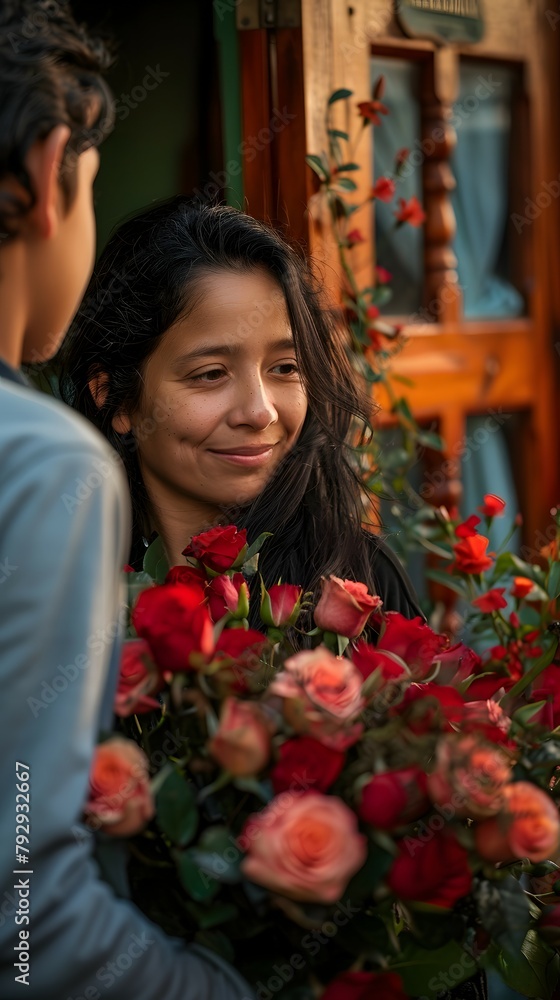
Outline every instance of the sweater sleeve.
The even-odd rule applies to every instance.
[[[60,419],[73,425],[74,417],[53,419],[47,410],[23,441],[0,429],[0,459],[3,471],[0,499],[1,624],[0,629],[0,741],[2,765],[0,772],[0,890],[0,996],[5,1000],[26,996],[30,1000],[236,1000],[252,996],[248,986],[234,970],[204,949],[178,947],[126,900],[117,899],[101,878],[92,856],[92,840],[80,824],[88,786],[90,764],[103,708],[112,702],[114,680],[108,681],[109,666],[117,661],[119,575],[128,542],[128,507],[122,475],[105,443],[76,423],[78,433],[59,435]],[[16,847],[16,823],[24,847],[29,822],[29,855]]]

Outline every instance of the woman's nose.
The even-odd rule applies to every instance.
[[[244,424],[260,430],[277,421],[278,413],[274,401],[262,381],[261,377],[254,377],[239,384],[236,396],[235,404],[230,414],[230,422],[235,425]]]

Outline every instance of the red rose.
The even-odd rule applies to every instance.
[[[386,612],[377,645],[378,651],[386,650],[398,656],[408,667],[414,679],[419,680],[429,675],[433,671],[434,661],[449,643],[448,637],[435,633],[419,616],[410,620],[397,612]]]
[[[387,881],[391,890],[401,899],[426,903],[451,910],[458,900],[469,894],[472,882],[472,874],[469,867],[467,850],[461,845],[452,831],[446,827],[430,834],[430,838],[424,841],[414,838],[404,838],[399,844],[399,853],[391,868]]]
[[[437,676],[438,683],[447,684],[459,684],[469,677],[480,672],[482,668],[482,661],[480,656],[460,641],[437,655],[440,663],[440,669]]]
[[[366,823],[379,829],[391,831],[418,818],[428,809],[430,805],[426,790],[427,784],[426,774],[416,766],[374,775],[361,791],[361,801],[357,811],[361,819]]]
[[[476,528],[481,519],[476,515],[473,514],[464,521],[455,527],[455,535],[459,538],[467,538],[475,536],[477,533]]]
[[[365,238],[359,229],[353,229],[347,233],[346,241],[349,248],[352,248],[354,245],[365,242]]]
[[[249,592],[247,583],[242,573],[236,573],[232,576],[222,575],[213,578],[208,587],[208,597],[210,614],[214,622],[219,621],[224,615],[228,614],[235,619],[241,619],[246,618],[249,612]]]
[[[278,584],[273,586],[267,591],[263,591],[260,610],[260,617],[267,626],[279,628],[295,624],[299,616],[302,591],[300,587],[289,584]]]
[[[173,673],[187,670],[212,654],[214,643],[212,623],[206,606],[200,603],[200,591],[197,587],[169,583],[147,589],[140,594],[132,613],[132,623],[139,637],[146,640],[160,671]]]
[[[386,203],[390,202],[394,197],[396,190],[396,185],[395,181],[388,177],[380,177],[373,187],[371,192],[372,198],[379,200]]]
[[[342,771],[345,760],[345,753],[331,748],[310,737],[304,736],[287,740],[279,748],[279,760],[272,771],[271,778],[274,791],[276,795],[289,790],[307,790],[311,788],[323,792],[329,789]]]
[[[460,693],[452,687],[431,682],[422,684],[414,683],[406,690],[403,700],[394,710],[394,714],[401,715],[406,712],[406,719],[408,727],[418,735],[437,730],[452,730],[451,723],[459,723],[462,717],[464,706],[464,701]]]
[[[203,570],[189,566],[178,565],[170,568],[165,579],[165,583],[180,583],[190,587],[192,589],[198,587],[201,592],[201,600],[204,599],[207,582],[207,577]]]
[[[483,496],[484,503],[478,508],[485,517],[489,517],[500,516],[503,512],[506,506],[506,502],[498,496],[493,494],[487,494]]]
[[[469,686],[465,692],[464,697],[467,702],[471,702],[486,701],[493,698],[502,687],[507,691],[514,683],[514,679],[493,673],[492,674],[475,679]]]
[[[458,571],[469,574],[480,574],[492,566],[493,560],[485,553],[489,543],[489,538],[478,534],[474,536],[466,538],[452,547],[455,554],[455,567]]]
[[[225,527],[216,527],[192,538],[190,543],[182,553],[186,556],[194,557],[208,569],[219,575],[227,570],[241,565],[246,548],[246,529],[238,531],[235,525],[229,525]]]
[[[391,282],[393,275],[387,269],[383,267],[378,265],[375,270],[376,277],[378,284],[387,284]]]
[[[334,979],[326,988],[321,996],[321,1000],[374,1000],[407,1000],[408,996],[404,989],[400,976],[392,972],[375,973],[364,971],[343,973]]]
[[[114,710],[115,714],[121,717],[144,713],[159,707],[159,703],[150,695],[161,689],[162,685],[157,669],[152,658],[150,648],[144,639],[128,640],[123,644],[117,690],[115,695]]]
[[[379,608],[382,602],[379,597],[370,595],[365,584],[332,576],[327,579],[323,578],[321,596],[314,612],[315,623],[320,629],[338,634],[350,638],[355,638],[363,631],[371,613]]]
[[[394,213],[398,223],[402,224],[407,223],[414,227],[418,227],[425,222],[426,216],[420,203],[416,196],[412,196],[408,201],[402,198],[399,199],[399,207]]]
[[[379,669],[382,682],[386,682],[403,679],[410,676],[404,666],[390,653],[360,640],[352,651],[351,659],[361,673],[365,681],[375,670]]]
[[[253,661],[258,661],[261,654],[268,641],[264,634],[254,629],[228,628],[222,631],[216,642],[216,647],[214,655],[214,660],[234,660],[242,663],[246,666]]]
[[[397,151],[395,158],[395,163],[397,167],[402,167],[408,158],[410,154],[410,149],[403,147]]]
[[[546,725],[551,729],[560,725],[560,668],[552,663],[542,671],[535,683],[539,686],[534,688],[531,697],[534,702],[545,700],[547,704],[542,709],[537,718],[540,723]]]
[[[482,612],[488,614],[507,607],[507,600],[504,599],[503,595],[506,589],[504,586],[499,588],[493,588],[471,601],[472,605],[476,607]]]

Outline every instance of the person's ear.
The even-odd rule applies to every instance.
[[[98,408],[102,407],[105,404],[109,390],[109,378],[106,372],[102,372],[89,380],[88,385],[90,392],[95,403]],[[124,411],[120,411],[111,419],[112,426],[116,433],[121,434],[131,433],[132,425],[129,415]]]
[[[60,173],[65,150],[72,131],[67,125],[59,124],[52,129],[44,139],[35,141],[28,151],[25,162],[35,197],[35,202],[29,214],[29,220],[41,237],[49,239],[56,235],[64,210],[63,194],[60,183]]]

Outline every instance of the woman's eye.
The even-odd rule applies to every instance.
[[[298,374],[298,369],[296,364],[292,362],[285,362],[276,366],[272,371],[277,372],[282,375],[289,375]]]
[[[215,369],[208,371],[204,372],[198,375],[191,376],[189,381],[198,382],[215,382],[219,380],[225,373],[222,369]]]

